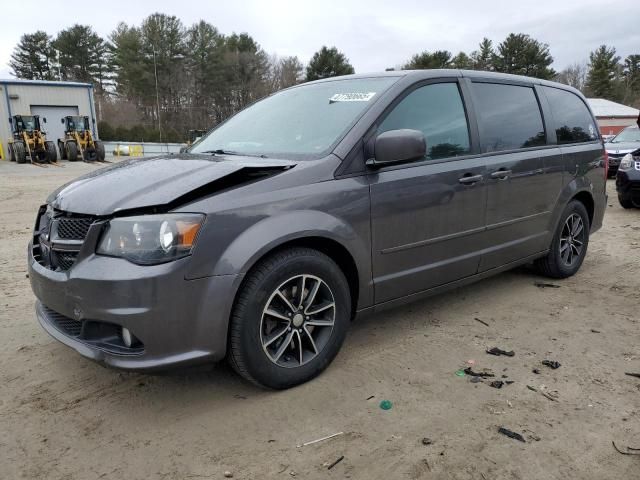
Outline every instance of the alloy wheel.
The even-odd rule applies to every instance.
[[[573,266],[580,258],[584,248],[585,234],[586,234],[582,217],[576,213],[572,213],[567,219],[564,225],[561,233],[559,245],[560,257],[563,263],[567,266]]]
[[[260,337],[263,349],[270,361],[281,367],[292,368],[302,366],[315,358],[327,345],[334,327],[336,310],[334,296],[328,285],[316,275],[302,274],[286,280],[271,294],[263,310],[260,327]]]

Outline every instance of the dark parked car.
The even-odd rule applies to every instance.
[[[515,76],[452,70],[427,70],[332,78],[296,86],[259,101],[217,127],[183,155],[125,161],[77,179],[54,192],[38,212],[33,239],[28,248],[28,263],[38,319],[47,332],[83,355],[108,365],[140,371],[226,359],[244,377],[267,388],[287,388],[318,375],[337,355],[353,317],[469,283],[532,261],[543,274],[559,279],[577,273],[586,254],[590,234],[601,227],[606,201],[604,148],[592,114],[580,92],[561,84]]]
[[[616,177],[616,188],[620,205],[624,208],[640,208],[640,150],[632,153],[629,153],[622,158]]]
[[[622,159],[626,155],[630,153],[636,156],[640,156],[640,129],[636,126],[629,126],[624,129],[617,135],[606,143],[605,146],[609,160],[609,173],[611,177],[615,177]]]

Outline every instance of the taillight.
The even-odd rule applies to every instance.
[[[609,158],[608,153],[605,148],[604,153],[604,172],[605,180],[608,179],[609,162]]]

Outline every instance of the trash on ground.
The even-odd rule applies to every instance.
[[[474,317],[474,320],[488,327],[491,326],[488,323],[476,317],[475,319]]]
[[[372,395],[366,399],[367,401],[372,399],[375,398],[375,395]]]
[[[307,442],[304,443],[300,445],[297,445],[297,448],[299,448],[313,444],[326,440],[336,437],[340,435],[343,435],[344,432],[339,432],[334,434],[314,440]]]
[[[625,375],[633,377],[640,378],[640,373],[626,372],[625,371]]]
[[[511,438],[526,443],[525,439],[524,438],[521,434],[517,433],[503,427],[500,427],[498,431],[498,432]]]
[[[227,478],[232,478],[233,476],[232,472],[228,471],[225,471],[224,473],[224,477]]]
[[[471,367],[468,367],[464,369],[464,373],[471,376],[478,377],[486,378],[489,377],[494,377],[496,376],[492,373],[486,372],[474,372]]]
[[[506,351],[501,349],[497,347],[493,347],[491,348],[486,350],[486,353],[493,355],[498,356],[502,355],[512,357],[515,355],[515,351]]]
[[[511,380],[506,380],[505,383],[506,385],[510,385],[516,382],[513,381]]]
[[[327,469],[330,470],[343,460],[345,458],[344,455],[342,455],[332,463],[329,465],[328,465]]]
[[[537,389],[533,386],[529,385],[525,386],[530,390],[536,392],[537,392]]]
[[[556,284],[547,283],[541,282],[535,282],[534,285],[539,288],[561,288],[561,286]]]
[[[473,383],[482,383],[482,379],[481,377],[473,376],[475,377],[471,377],[470,382]]]
[[[593,333],[601,333],[600,331],[592,328],[592,329],[589,330]]]
[[[540,374],[540,370],[536,368],[535,367],[532,371],[532,373],[536,374]]]
[[[465,376],[465,371],[462,369],[460,369],[455,372],[455,374],[456,376],[463,377]]]
[[[553,369],[556,369],[560,367],[561,365],[559,362],[550,360],[544,360],[543,359],[542,364],[549,367]]]
[[[504,383],[505,382],[498,380],[492,381],[489,385],[494,388],[500,389],[503,387]]]
[[[625,455],[640,455],[640,448],[626,447],[625,446],[626,450],[622,450],[616,446],[615,442],[613,441],[612,440],[612,444],[615,450],[619,453]]]
[[[389,410],[391,409],[393,404],[392,403],[390,400],[382,400],[379,405],[381,409],[385,410]]]
[[[475,363],[475,360],[471,359],[466,362],[466,363],[471,366],[475,365],[476,361]]]
[[[540,393],[545,397],[550,400],[553,401],[557,401],[557,398],[548,393],[541,391]]]
[[[434,442],[429,438],[427,437],[423,437],[421,442],[422,442],[423,445],[427,446],[432,444]]]

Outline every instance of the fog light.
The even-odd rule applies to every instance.
[[[122,330],[121,334],[124,345],[129,348],[133,345],[135,341],[135,337],[134,336],[128,329],[124,328],[122,328]]]

